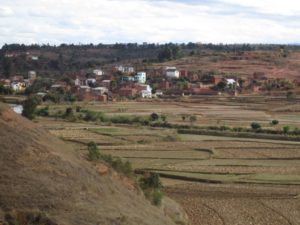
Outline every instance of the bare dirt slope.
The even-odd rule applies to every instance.
[[[0,104],[0,224],[81,224],[104,225],[115,224],[146,225],[173,224],[170,218],[164,216],[162,211],[148,203],[138,189],[121,177],[111,172],[104,173],[99,171],[99,167],[78,156],[72,148],[29,121],[19,116]]]

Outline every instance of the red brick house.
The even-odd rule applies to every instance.
[[[136,88],[130,87],[123,87],[118,90],[118,95],[122,97],[135,97],[137,95],[138,91]]]

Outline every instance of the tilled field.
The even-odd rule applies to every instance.
[[[266,186],[230,184],[231,185],[219,184],[197,184],[184,184],[165,188],[165,192],[171,197],[181,203],[189,216],[192,225],[266,225],[296,225],[300,224],[300,200],[298,196],[300,192],[300,186]]]

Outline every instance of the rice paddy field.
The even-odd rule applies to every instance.
[[[300,142],[273,140],[237,138],[197,135],[177,134],[176,129],[170,129],[123,125],[106,125],[89,122],[68,122],[47,118],[40,118],[36,121],[51,133],[74,145],[75,150],[84,156],[87,152],[86,144],[93,141],[97,144],[101,152],[130,161],[136,171],[153,171],[159,173],[162,179],[165,193],[182,204],[190,218],[191,225],[216,225],[220,224],[237,225],[259,224],[264,225],[300,225]],[[168,121],[182,123],[189,123],[181,120],[182,114],[193,114],[197,115],[199,125],[225,124],[229,126],[247,126],[254,121],[259,122],[268,127],[271,119],[276,119],[280,121],[280,125],[273,129],[280,129],[280,126],[288,125],[292,127],[300,127],[300,113],[295,104],[274,102],[243,103],[235,101],[227,101],[222,104],[197,100],[197,102],[127,102],[103,104],[86,104],[81,106],[92,110],[104,112],[109,115],[120,114],[148,115],[154,112],[167,115]],[[64,105],[51,106],[51,110],[63,109]]]

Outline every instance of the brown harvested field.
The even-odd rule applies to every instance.
[[[165,188],[165,192],[184,206],[191,220],[191,225],[246,225],[250,224],[271,225],[296,225],[300,224],[300,199],[295,197],[300,193],[300,186],[289,186],[288,188],[284,186],[257,185],[221,184],[202,184],[189,183],[185,184],[181,184]]]
[[[110,116],[119,115],[134,115],[147,116],[154,112],[167,115],[168,121],[173,123],[184,124],[189,124],[188,119],[184,121],[182,119],[182,115],[197,115],[197,120],[196,125],[203,126],[223,125],[228,126],[233,126],[249,127],[251,123],[255,121],[261,123],[264,127],[272,129],[280,129],[286,125],[293,127],[300,127],[299,109],[297,107],[298,103],[292,102],[282,99],[271,99],[258,97],[252,98],[244,98],[244,97],[233,99],[218,97],[213,97],[209,98],[205,97],[197,97],[193,98],[182,98],[179,102],[159,100],[139,102],[132,101],[126,102],[114,102],[105,104],[97,103],[77,103],[85,109],[96,111],[100,111]],[[50,111],[63,111],[70,105],[50,105]],[[270,122],[275,119],[281,122],[277,127],[271,127]]]

